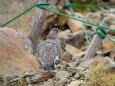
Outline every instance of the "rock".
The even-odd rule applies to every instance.
[[[34,85],[28,84],[28,86],[32,86]]]
[[[29,77],[27,77],[25,78],[26,82],[27,83],[31,83],[31,81]]]
[[[19,32],[18,31],[16,35],[21,39],[23,47],[21,48],[24,50],[29,53],[32,53],[33,52],[33,48],[32,50],[33,46],[31,40],[24,35],[23,33]]]
[[[67,20],[67,24],[71,30],[72,32],[76,32],[82,30],[83,30],[84,27],[82,22],[69,18]],[[68,15],[72,16],[70,12],[66,11],[67,15]],[[73,16],[77,18],[79,17],[77,16]]]
[[[114,62],[115,58],[115,48],[114,50],[110,50],[110,51],[104,53],[103,56],[106,57],[110,57]]]
[[[56,74],[56,79],[59,80],[69,77],[70,74],[66,71],[58,71]]]
[[[74,77],[77,81],[81,76],[80,74],[75,74]]]
[[[103,16],[106,16],[103,18],[108,20],[107,21],[108,25],[115,25],[115,20],[114,22],[115,18],[115,14],[109,12],[105,12],[104,14],[103,12]]]
[[[70,72],[81,73],[84,71],[84,68],[78,67],[74,68],[70,67],[67,67],[66,70]]]
[[[61,83],[58,83],[56,82],[54,86],[65,86]]]
[[[35,70],[30,70],[32,71],[27,71],[24,73],[26,77],[27,76],[31,76],[36,74],[38,72]]]
[[[91,23],[98,24],[100,23],[102,19],[101,12],[91,12],[87,14],[85,18],[86,21]]]
[[[75,60],[77,66],[81,63],[87,60],[84,58],[80,58],[79,60],[79,58]]]
[[[58,24],[59,26],[63,26],[67,21],[67,17],[59,15],[58,20]]]
[[[73,81],[67,86],[82,86],[84,82],[82,81],[84,80],[75,80],[77,81]]]
[[[66,31],[62,31],[58,33],[58,38],[63,38],[68,35],[71,31],[69,30],[64,30]]]
[[[6,74],[4,77],[5,81],[8,81],[18,78],[19,74],[17,71],[16,73]]]
[[[65,52],[62,54],[62,59],[68,61],[69,61],[73,58],[72,57],[69,53]]]
[[[108,34],[111,34],[109,35],[115,36],[115,32],[113,31],[109,31]],[[115,25],[110,25],[110,28],[115,29]]]
[[[102,47],[104,52],[105,52],[115,49],[115,43],[113,43],[109,40],[108,39],[104,39],[102,42]],[[113,37],[109,37],[115,41],[115,37],[111,38]]]
[[[31,81],[31,82],[36,83],[37,82],[41,82],[47,79],[52,77],[53,75],[53,73],[51,72],[42,72],[37,74],[36,74],[30,77]]]
[[[92,64],[93,60],[94,59],[90,59],[85,61],[81,63],[80,63],[78,67],[86,68],[90,66]]]
[[[14,72],[22,72],[30,70],[39,68],[39,65],[34,56],[29,54],[23,50],[23,47],[21,39],[15,34],[17,34],[16,31],[10,28],[3,27],[1,28],[0,29],[0,75],[3,76],[6,74]]]
[[[63,78],[56,83],[59,83],[64,84],[69,80],[67,78]]]
[[[83,30],[84,27],[82,22],[74,20],[70,18],[69,17],[67,23],[70,28],[72,32],[76,32],[82,30]]]
[[[76,65],[76,63],[74,62],[70,62],[72,63],[67,63],[67,67],[73,67],[73,69]]]
[[[82,45],[83,47],[83,45],[85,42],[84,31],[80,31],[76,32],[70,33],[64,38],[67,40],[67,43],[75,47],[80,48]]]
[[[115,67],[115,62],[111,59],[109,57],[105,57],[104,59],[103,57],[103,62],[102,63],[107,66],[111,67]]]
[[[54,86],[53,82],[45,82],[43,86]]]
[[[81,54],[81,50],[74,47],[68,44],[66,44],[65,49],[67,52],[73,56],[77,56],[80,52]]]
[[[70,30],[66,30],[64,31],[60,31],[62,32],[58,33],[58,38],[59,38],[62,49],[64,49],[66,44],[66,39],[63,37],[66,37],[70,32]]]
[[[84,51],[80,53],[76,56],[71,57],[75,60],[77,59],[78,60],[78,58],[81,58],[85,55],[86,51]],[[77,62],[78,62],[79,61],[77,61]]]
[[[35,75],[31,77],[32,84],[33,83],[38,82],[38,79],[42,76],[39,74],[35,74]]]

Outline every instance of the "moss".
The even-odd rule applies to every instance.
[[[73,8],[75,12],[79,12],[85,14],[90,11],[93,12],[97,11],[98,9],[99,8],[91,7],[84,7],[74,6]],[[77,0],[73,3],[82,4],[84,4],[93,5],[93,0]]]
[[[99,65],[95,66],[94,65],[89,68],[91,71],[85,75],[85,77],[86,81],[85,86],[115,86],[115,75],[114,71],[113,73],[111,69],[107,67],[102,65],[103,64],[97,64]]]

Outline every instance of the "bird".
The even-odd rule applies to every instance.
[[[56,65],[58,64],[62,55],[62,50],[59,40],[57,36],[60,31],[58,28],[55,28],[51,29],[45,41],[44,41],[37,46],[37,50],[36,54],[37,60],[41,66],[42,66],[44,70],[55,70]]]

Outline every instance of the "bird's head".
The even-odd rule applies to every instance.
[[[57,28],[53,28],[53,30],[52,28],[48,35],[48,38],[54,39],[58,36],[56,35],[61,31]]]

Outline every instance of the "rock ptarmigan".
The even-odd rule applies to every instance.
[[[61,46],[57,37],[57,34],[61,31],[57,28],[53,28],[49,33],[47,39],[45,41],[38,45],[37,50],[36,56],[38,61],[44,69],[45,70],[54,70],[55,69],[55,65],[60,61],[58,60],[62,57],[61,56],[62,51]]]

